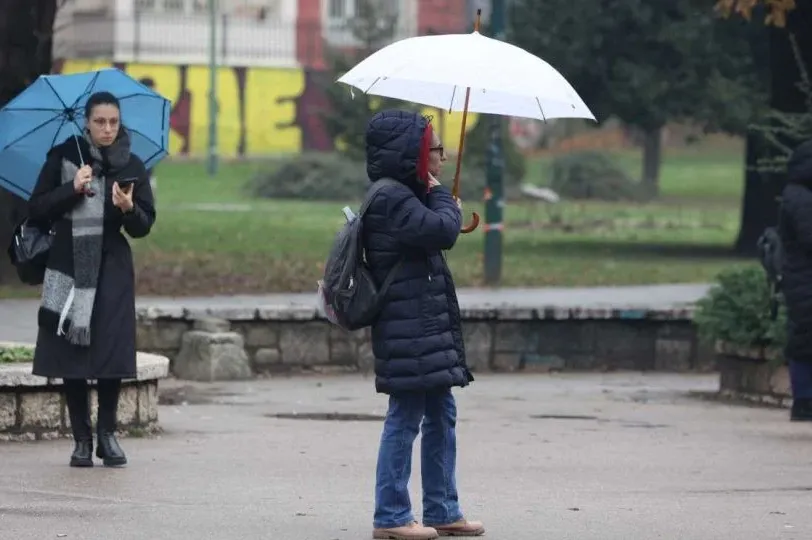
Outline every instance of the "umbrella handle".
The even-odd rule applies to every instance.
[[[474,231],[478,226],[480,222],[480,217],[478,213],[472,211],[472,222],[468,225],[461,228],[461,233],[467,234]]]
[[[464,148],[468,110],[471,90],[469,86],[466,90],[462,120],[461,125],[460,139],[456,163],[456,168],[452,191],[452,195],[458,199],[459,193],[460,173]],[[480,217],[478,213],[472,211],[472,220],[470,224],[462,227],[460,231],[464,234],[472,232],[477,228],[480,222]],[[481,9],[478,9],[476,17],[474,30],[478,32],[480,28]]]

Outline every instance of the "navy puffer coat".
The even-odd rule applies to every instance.
[[[783,276],[782,287],[788,313],[788,338],[784,356],[790,359],[802,362],[812,362],[812,140],[799,146],[792,155],[787,168],[787,176],[788,182],[782,193],[782,213],[779,225],[784,251]]]
[[[459,306],[452,277],[442,252],[455,244],[461,228],[461,213],[449,190],[441,185],[426,193],[426,186],[417,179],[417,165],[421,140],[428,121],[418,114],[404,111],[381,111],[370,120],[366,134],[367,172],[371,183],[388,176],[401,184],[381,189],[365,213],[363,228],[365,253],[376,281],[380,284],[401,257],[405,259],[386,294],[378,320],[372,327],[377,392],[389,394],[464,386],[474,379],[466,365]]]

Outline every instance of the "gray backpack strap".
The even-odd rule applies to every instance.
[[[379,191],[385,187],[393,185],[404,185],[396,180],[389,178],[381,178],[373,183],[367,191],[365,198],[359,210],[358,218],[361,219]],[[380,300],[385,294],[405,260],[402,256],[390,270],[378,290],[378,299]]]

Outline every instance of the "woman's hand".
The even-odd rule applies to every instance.
[[[78,169],[74,177],[73,183],[74,189],[77,194],[86,192],[88,188],[88,184],[92,181],[92,169],[89,165],[85,165]]]
[[[459,209],[462,210],[463,206],[460,198],[458,197],[454,197],[455,202],[456,202]]]
[[[429,171],[428,176],[429,181],[428,185],[429,189],[440,185],[440,183]]]
[[[112,190],[112,201],[115,206],[119,208],[122,212],[126,213],[132,210],[133,206],[133,202],[132,198],[133,192],[133,183],[130,183],[125,189],[119,186],[118,182],[114,182]]]

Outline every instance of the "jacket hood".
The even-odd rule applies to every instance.
[[[366,153],[367,173],[371,182],[386,177],[394,179],[408,186],[417,193],[425,192],[426,187],[418,177],[418,166],[421,160],[421,148],[429,122],[422,114],[401,110],[385,110],[375,114],[369,121],[366,134]]]
[[[812,186],[812,139],[799,145],[793,152],[787,164],[787,180],[790,182]]]

